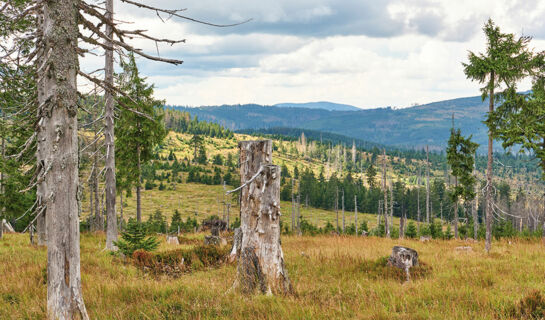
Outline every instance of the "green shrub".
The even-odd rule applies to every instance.
[[[154,237],[147,237],[147,233],[146,229],[144,225],[131,218],[128,222],[126,229],[121,235],[122,239],[113,243],[118,247],[120,252],[127,256],[132,256],[136,250],[151,251],[155,250],[159,244],[158,240]]]

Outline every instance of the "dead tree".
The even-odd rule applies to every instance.
[[[478,187],[478,183],[475,183],[475,198],[473,201],[472,210],[472,214],[474,230],[474,239],[476,240],[478,236],[479,223],[478,220],[478,206],[479,200],[478,196],[479,192]],[[476,153],[474,156],[474,175],[476,175]]]
[[[116,202],[116,174],[115,170],[114,117],[114,98],[111,90],[105,90],[105,124],[104,131],[106,152],[105,153],[105,176],[106,210],[107,229],[106,236],[106,249],[111,250],[116,250],[114,243],[117,239],[118,232],[117,227]],[[105,33],[107,39],[104,40],[105,44],[105,73],[104,82],[107,87],[114,87],[113,79],[114,67],[113,44],[112,40],[113,36],[113,0],[106,0],[105,4],[106,6],[105,18],[107,21]]]
[[[383,164],[382,185],[384,196],[384,209],[383,211],[385,223],[385,229],[386,237],[390,238],[390,231],[388,215],[388,197],[387,193],[388,191],[386,187],[386,153],[384,148],[383,150]]]
[[[342,191],[341,203],[342,201],[342,213],[343,223],[345,219],[345,203],[344,192],[344,188]]]
[[[430,174],[429,157],[429,149],[427,144],[426,147],[426,223],[430,224],[430,185],[429,178]]]
[[[421,168],[419,165],[419,169],[417,181],[417,231],[419,234],[420,230],[421,215],[420,202],[420,194],[421,176]]]
[[[357,195],[354,195],[354,206],[355,227],[356,237],[358,234],[358,220],[357,203]]]
[[[339,232],[339,221],[338,204],[338,187],[336,187],[335,203],[334,207],[336,215],[336,231]],[[343,229],[343,234],[344,232],[344,227]]]
[[[78,1],[73,0],[43,1],[41,22],[42,42],[43,47],[38,59],[38,99],[40,116],[38,126],[38,158],[42,163],[42,199],[45,203],[48,262],[47,268],[48,276],[47,312],[50,319],[89,319],[84,303],[81,288],[78,205],[78,158],[77,117],[78,101],[76,77],[79,68],[77,52],[78,32]]]
[[[258,290],[263,293],[289,293],[293,291],[285,268],[280,239],[280,167],[271,164],[272,140],[264,141],[246,141],[239,144],[240,151],[241,199],[241,224],[242,236],[241,251],[237,269],[237,278],[235,285],[240,287],[242,293],[251,294]]]

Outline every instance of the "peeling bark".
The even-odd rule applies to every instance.
[[[42,66],[38,73],[38,99],[39,105],[38,138],[38,162],[43,178],[38,188],[42,203],[46,208],[45,223],[47,238],[47,255],[48,259],[47,272],[47,313],[49,319],[89,319],[84,303],[81,288],[78,205],[78,181],[77,92],[76,76],[78,68],[77,44],[78,30],[77,20],[78,10],[78,0],[59,0],[42,2],[43,9],[40,24],[44,46],[37,63]]]
[[[278,293],[287,294],[293,290],[285,268],[280,238],[280,167],[271,164],[272,143],[269,139],[265,141],[249,141],[240,143],[241,182],[246,183],[259,172],[254,180],[241,190],[241,228],[242,232],[241,253],[237,269],[237,279],[238,285],[243,293],[250,294],[258,290],[266,294]]]
[[[117,240],[118,233],[117,228],[116,203],[116,184],[115,161],[114,126],[114,101],[113,96],[110,90],[105,90],[105,133],[106,155],[105,161],[106,205],[107,228],[106,237],[106,249],[113,250],[117,249],[113,242]],[[105,55],[105,82],[109,87],[113,87],[113,50],[106,48]],[[106,0],[106,18],[113,23],[113,0]],[[110,40],[113,36],[113,30],[111,25],[106,25],[106,34]],[[112,42],[107,40],[106,47],[113,48]]]

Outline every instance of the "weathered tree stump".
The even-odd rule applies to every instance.
[[[241,185],[247,184],[241,191],[241,223],[242,239],[240,247],[240,256],[237,269],[237,281],[235,285],[240,287],[241,291],[248,294],[254,293],[257,289],[266,294],[279,293],[285,294],[292,292],[292,287],[285,268],[280,238],[280,167],[271,164],[272,141],[266,140],[264,141],[248,141],[240,143],[240,161]]]
[[[409,269],[414,266],[418,266],[418,253],[413,249],[405,247],[399,246],[394,246],[392,250],[392,254],[388,259],[388,264],[395,267],[399,268],[405,271],[407,277],[407,281],[410,281]]]
[[[177,236],[171,236],[167,235],[166,240],[168,244],[179,245],[179,240]]]

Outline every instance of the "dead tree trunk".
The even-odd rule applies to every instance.
[[[101,217],[99,197],[98,169],[99,164],[98,163],[98,145],[97,122],[95,122],[93,127],[94,129],[94,143],[93,148],[94,152],[93,161],[93,170],[92,175],[94,198],[94,202],[95,206],[94,211],[95,215],[93,225],[94,223],[94,231],[103,230],[101,227]],[[96,118],[98,115],[95,108],[94,117]]]
[[[0,240],[3,236],[3,222],[1,222],[4,216],[5,211],[6,210],[2,202],[2,206],[0,208]],[[3,135],[1,138],[1,148],[0,155],[2,159],[2,163],[4,161],[5,157],[5,138]],[[0,171],[0,193],[3,197],[4,194],[4,170]],[[5,118],[3,110],[0,110],[0,113],[2,117],[2,122],[3,124]]]
[[[358,220],[357,203],[357,195],[354,195],[354,207],[355,223],[355,227],[356,237],[358,234]]]
[[[417,232],[420,233],[421,211],[420,206],[420,193],[421,173],[421,169],[419,166],[419,171],[417,181]]]
[[[295,197],[294,192],[295,194],[295,189],[294,178],[291,179],[292,185],[292,197],[291,216],[291,231],[294,232],[295,230]]]
[[[105,169],[105,180],[107,229],[106,236],[106,249],[113,250],[117,249],[113,242],[117,240],[118,231],[117,227],[116,202],[116,184],[115,161],[114,126],[114,100],[111,90],[105,90],[105,142],[106,146]],[[114,60],[112,47],[114,46],[111,41],[107,40],[105,44],[105,82],[108,87],[113,87],[113,64]],[[113,24],[113,0],[106,0],[106,18]],[[111,24],[106,24],[106,34],[109,39],[113,38],[113,30]]]
[[[49,319],[89,319],[84,303],[81,288],[78,203],[78,168],[77,107],[78,101],[76,77],[78,68],[77,44],[78,32],[78,1],[74,0],[43,1],[42,15],[39,27],[42,33],[43,48],[38,59],[39,68],[37,73],[39,114],[38,129],[39,136],[38,143],[38,167],[41,167],[40,182],[43,199],[46,207],[47,249],[47,314]]]
[[[454,236],[456,240],[458,237],[458,219],[459,221],[458,213],[458,196],[455,200],[454,205]],[[458,185],[458,178],[459,177],[455,176],[455,189],[457,189]]]
[[[136,210],[137,222],[140,223],[142,222],[141,207],[141,182],[142,178],[141,159],[141,151],[139,143],[137,146],[137,161],[138,179],[136,185],[136,189],[137,205]]]
[[[343,188],[341,197],[342,207],[342,213],[343,223],[345,219],[345,203],[344,194],[344,190]]]
[[[388,218],[388,203],[387,196],[388,198],[387,191],[388,193],[386,186],[386,153],[384,148],[383,150],[383,165],[382,184],[384,196],[384,208],[383,212],[385,221],[385,229],[386,237],[390,238],[390,230]]]
[[[393,229],[393,221],[394,203],[393,188],[391,184],[390,184],[389,188],[390,194],[390,222],[389,227]]]
[[[296,223],[297,227],[297,233],[299,236],[303,233],[301,233],[300,222],[301,221],[300,208],[301,204],[300,203],[300,193],[298,193],[297,200],[297,214],[296,219],[297,219]]]
[[[430,174],[429,161],[429,149],[427,144],[426,146],[426,223],[429,224],[430,222],[430,185],[429,178]]]
[[[336,218],[336,231],[339,232],[339,221],[338,204],[338,186],[336,189],[335,201],[334,210],[335,208]],[[343,231],[344,233],[344,230]]]
[[[478,236],[479,223],[478,220],[478,201],[479,187],[477,183],[475,183],[475,198],[473,202],[472,208],[472,212],[474,231],[474,239],[477,240]],[[474,156],[474,176],[476,172],[476,153]]]
[[[247,184],[241,190],[241,226],[242,234],[241,253],[237,269],[237,282],[243,293],[251,294],[258,290],[264,293],[288,293],[293,290],[285,268],[280,238],[280,167],[271,164],[272,143],[269,139],[264,141],[248,141],[240,143],[241,185]]]

